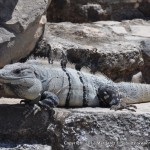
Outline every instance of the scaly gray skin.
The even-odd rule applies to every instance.
[[[22,98],[26,100],[23,102],[29,102],[38,103],[44,105],[49,105],[52,107],[58,106],[67,107],[82,107],[89,106],[93,107],[97,106],[106,107],[110,107],[117,106],[116,109],[129,108],[126,106],[120,105],[122,100],[126,100],[130,104],[134,103],[149,102],[150,100],[150,85],[144,84],[139,84],[120,82],[122,83],[115,83],[103,75],[98,76],[83,72],[77,71],[73,69],[69,68],[64,69],[60,68],[53,68],[49,65],[47,65],[36,63],[31,63],[25,62],[27,63],[18,63],[7,65],[2,69],[0,71],[0,81],[4,86],[5,92],[12,97],[17,98]]]

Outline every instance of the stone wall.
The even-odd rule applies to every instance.
[[[8,0],[2,1],[4,0],[0,1],[0,67],[1,69],[4,65],[16,62],[22,58],[23,58],[29,55],[34,48],[36,43],[42,35],[43,31],[44,24],[46,23],[46,17],[41,18],[46,12],[46,10],[50,3],[50,0],[31,0],[33,1],[28,0],[24,1],[25,0],[11,0],[13,1]]]
[[[52,0],[52,2],[48,10],[47,16],[49,22],[62,22],[66,21],[77,22],[91,22],[101,20],[114,20],[118,21],[132,19],[139,18],[146,19],[150,18],[150,1],[148,0]]]

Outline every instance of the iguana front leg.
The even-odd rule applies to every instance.
[[[30,100],[31,101],[27,100],[23,100],[20,102],[23,102],[28,105],[30,106],[30,105],[34,106],[28,110],[24,113],[25,117],[25,118],[29,117],[29,115],[33,113],[34,115],[36,114],[43,109],[51,110],[54,114],[54,111],[51,109],[57,106],[59,102],[59,100],[57,96],[53,93],[48,91],[45,91],[45,92],[41,94],[41,98],[37,103],[37,100],[35,100],[35,102]],[[34,102],[34,104],[32,103]]]
[[[57,106],[58,106],[59,102],[59,98],[53,93],[48,91],[46,91],[41,95],[41,99],[38,103],[40,106],[48,108],[53,108]]]
[[[98,88],[98,92],[97,95],[99,99],[100,108],[101,107],[110,107],[110,109],[117,110],[127,109],[128,110],[135,111],[136,107],[135,105],[127,104],[126,103],[124,100],[126,98],[122,98],[125,97],[121,94],[116,86],[102,86]]]

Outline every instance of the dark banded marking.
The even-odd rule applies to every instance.
[[[83,85],[83,106],[86,107],[88,106],[88,102],[86,96],[87,95],[86,90],[85,83],[84,85],[83,79],[80,72],[77,72],[77,73],[79,76],[80,81]]]
[[[67,69],[63,68],[62,69],[66,74],[68,78],[69,85],[68,94],[67,94],[65,106],[68,107],[69,107],[70,98],[71,94],[71,79],[69,73],[65,70]]]

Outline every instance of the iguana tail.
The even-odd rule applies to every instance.
[[[150,85],[148,84],[131,83],[126,82],[119,82],[121,83],[117,83],[118,89],[119,87],[119,93],[120,91],[127,100],[126,102],[131,104],[135,103],[139,103],[150,102]]]

